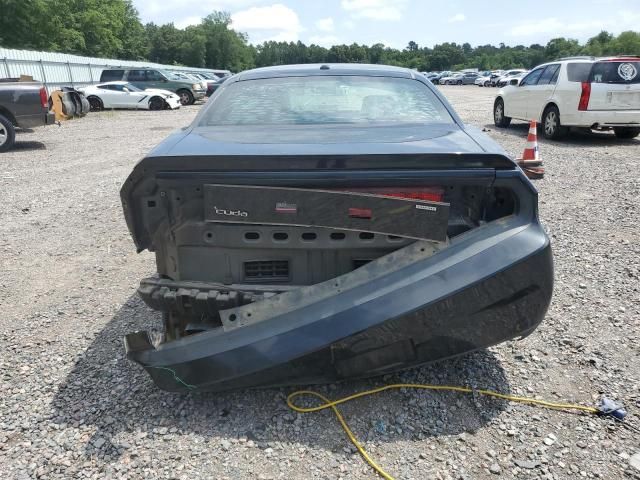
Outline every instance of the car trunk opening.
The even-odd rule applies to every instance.
[[[302,287],[324,285],[327,281],[366,282],[368,278],[349,274],[397,251],[421,244],[419,257],[428,256],[446,248],[451,239],[489,223],[517,213],[518,197],[509,187],[494,185],[495,169],[485,165],[501,165],[500,159],[486,157],[475,161],[476,168],[425,170],[340,170],[228,171],[224,172],[198,169],[167,158],[173,169],[151,168],[144,161],[133,172],[122,192],[126,218],[138,247],[155,251],[158,275],[142,281],[138,292],[146,303],[164,314],[166,341],[208,330],[229,328],[235,321],[224,311],[256,302]],[[471,162],[470,156],[461,155],[460,163]],[[510,162],[502,163],[504,167],[514,168]]]

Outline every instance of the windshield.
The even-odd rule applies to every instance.
[[[311,76],[261,79],[237,82],[230,84],[204,113],[199,125],[300,125],[351,124],[359,126],[382,123],[395,125],[444,123],[453,124],[453,119],[437,96],[424,84],[417,80],[386,77],[342,76]]]

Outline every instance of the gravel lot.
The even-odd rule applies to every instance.
[[[189,124],[199,106],[164,112],[108,112],[19,135],[17,149],[0,156],[0,380],[0,478],[118,478],[240,479],[375,478],[374,474],[354,450],[330,412],[302,415],[290,412],[284,402],[288,389],[183,396],[158,391],[141,368],[125,359],[121,337],[130,331],[160,322],[135,296],[138,279],[155,271],[151,253],[136,254],[123,221],[118,191],[135,162],[172,130]],[[635,423],[640,412],[640,185],[638,171],[640,140],[622,141],[609,134],[573,135],[562,143],[542,141],[539,149],[548,174],[536,184],[540,191],[541,217],[553,240],[556,270],[555,298],[545,321],[531,337],[459,359],[384,378],[320,388],[332,398],[389,381],[464,384],[516,394],[591,404],[603,393],[624,401]],[[343,406],[345,416],[370,453],[390,474],[402,479],[519,479],[640,478],[639,436],[612,421],[445,393],[394,391]],[[522,153],[528,126],[519,123],[507,130],[496,130],[490,120],[494,88],[442,87],[465,121],[485,129],[513,156]]]

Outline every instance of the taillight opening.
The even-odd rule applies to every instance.
[[[581,82],[581,89],[582,87],[580,99],[578,107],[578,110],[582,111],[586,111],[588,108],[591,90],[591,82]]]
[[[41,106],[44,108],[48,108],[48,96],[45,87],[41,87],[39,91]]]

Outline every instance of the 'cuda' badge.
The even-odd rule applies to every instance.
[[[215,213],[218,215],[234,216],[239,217],[247,217],[248,215],[247,211],[235,210],[219,209],[218,207],[214,206]]]

